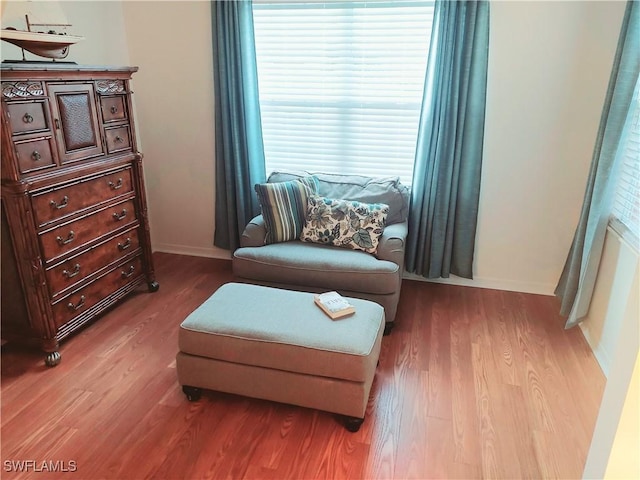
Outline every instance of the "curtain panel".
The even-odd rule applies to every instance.
[[[211,1],[213,50],[215,118],[215,183],[216,195],[214,245],[233,251],[239,247],[240,235],[251,218],[260,213],[260,207],[254,189],[254,184],[264,182],[266,178],[258,89],[252,6],[251,1]]]
[[[555,292],[561,300],[561,314],[568,317],[566,328],[575,327],[588,312],[602,253],[606,231],[612,206],[613,193],[617,177],[617,152],[633,97],[640,70],[640,8],[637,1],[629,1],[627,4],[597,136],[580,217],[566,262]]]
[[[406,270],[428,278],[448,277],[452,274],[472,279],[483,145],[487,78],[489,31],[489,1],[436,1],[434,19],[419,127],[412,189],[406,261]]]

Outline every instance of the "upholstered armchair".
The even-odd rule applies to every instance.
[[[314,241],[295,239],[288,241],[265,243],[267,232],[264,215],[260,215],[251,220],[241,237],[241,247],[234,252],[232,260],[234,274],[240,281],[302,291],[319,292],[334,290],[345,296],[360,298],[377,302],[385,308],[386,334],[393,328],[400,292],[403,273],[409,197],[409,190],[396,178],[378,178],[303,172],[275,172],[270,175],[267,183],[289,182],[313,176],[316,182],[316,195],[328,199],[348,200],[362,209],[373,204],[387,206],[384,228],[375,229],[379,234],[376,247],[365,250],[325,244]]]

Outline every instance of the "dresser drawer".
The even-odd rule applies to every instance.
[[[32,198],[32,203],[37,223],[39,227],[73,213],[110,200],[118,196],[131,192],[133,188],[131,168],[127,168],[107,175],[91,178],[65,186],[64,185],[42,193],[35,193]]]
[[[125,96],[120,95],[114,96],[104,96],[100,97],[100,104],[104,123],[126,120],[127,116],[125,100]]]
[[[60,327],[126,285],[135,281],[143,274],[142,263],[140,256],[124,263],[100,278],[70,295],[53,303],[52,308],[56,326]]]
[[[52,137],[28,141],[15,143],[15,147],[20,173],[28,173],[55,166],[55,162],[52,153]]]
[[[127,232],[120,234],[73,257],[47,270],[46,274],[49,285],[50,293],[52,298],[103,268],[136,251],[140,247],[137,227]]]
[[[112,153],[125,150],[131,149],[131,140],[128,126],[123,126],[121,127],[105,129],[105,134],[108,153]]]
[[[84,245],[100,237],[136,221],[136,213],[133,199],[96,211],[85,217],[42,233],[40,237],[45,262],[49,263],[74,250],[78,249]]]
[[[19,134],[39,132],[49,130],[46,113],[45,112],[46,104],[44,100],[33,102],[13,102],[6,105],[12,131],[14,135]]]

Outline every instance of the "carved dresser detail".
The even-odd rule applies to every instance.
[[[2,339],[10,341],[26,341],[39,344],[46,353],[45,363],[52,367],[60,362],[59,342],[144,283],[152,293],[159,288],[154,276],[141,156],[137,149],[129,80],[138,67],[89,67],[67,64],[36,64],[2,63],[2,119],[0,124],[2,143],[1,174],[1,271]]]

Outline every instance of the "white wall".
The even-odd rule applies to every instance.
[[[619,426],[615,435],[604,476],[605,480],[624,480],[640,478],[640,443],[640,412],[638,407],[640,403],[640,356],[637,356],[632,376],[619,421]]]
[[[550,294],[554,289],[567,254],[579,212],[625,3],[621,2],[493,1],[491,5],[491,35],[486,132],[474,281],[458,283]],[[228,252],[213,247],[214,215],[214,159],[213,88],[210,10],[208,1],[61,2],[74,27],[71,32],[86,35],[86,41],[72,48],[70,59],[83,63],[131,64],[141,67],[133,82],[140,145],[143,150],[153,248],[157,250],[208,256],[228,257]]]
[[[476,284],[498,288],[549,294],[553,292],[563,267],[577,222],[624,9],[624,2],[534,2],[492,2],[486,130],[476,258]]]
[[[583,192],[624,8],[624,2],[492,2],[490,61],[485,148],[474,285],[551,294],[560,275],[579,213]],[[214,186],[213,103],[210,15],[208,2],[126,2],[124,9],[131,61],[141,67],[135,81],[139,129],[145,160],[153,243],[155,250],[228,257],[228,252],[213,248],[214,212],[213,208]]]
[[[132,63],[141,67],[134,82],[139,135],[144,159],[153,250],[204,256],[228,257],[229,253],[213,246],[214,221],[214,116],[210,5],[205,1],[155,2],[126,1],[123,5]]]
[[[639,379],[637,369],[640,340],[640,269],[637,247],[632,247],[611,230],[606,234],[604,250],[589,312],[581,326],[590,345],[607,376],[607,381],[584,470],[583,478],[594,479],[606,478],[615,479],[639,478],[638,454],[638,385]]]

